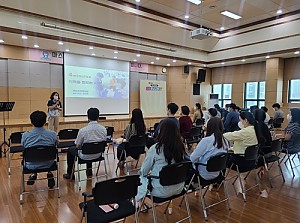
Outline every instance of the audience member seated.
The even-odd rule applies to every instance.
[[[273,121],[274,119],[273,123],[273,127],[276,128],[281,127],[281,122],[278,123],[277,120],[280,119],[284,118],[284,116],[283,112],[280,108],[280,105],[277,103],[273,104],[272,106],[275,112],[274,111]]]
[[[300,152],[300,110],[297,108],[291,108],[287,117],[287,121],[288,119],[289,123],[285,130],[285,136],[284,140],[285,144],[285,148],[287,149],[289,153],[295,153]]]
[[[219,105],[217,104],[215,104],[214,107],[217,111],[217,113],[216,117],[220,118],[221,119],[222,118],[221,113],[222,111]]]
[[[201,104],[200,103],[196,103],[194,107],[193,121],[192,119],[193,123],[196,123],[197,119],[199,119],[203,118],[204,115],[201,108]]]
[[[25,148],[29,148],[39,146],[56,146],[58,143],[58,139],[56,134],[54,131],[48,130],[43,127],[45,125],[47,117],[46,113],[42,111],[34,111],[30,116],[31,124],[35,127],[31,130],[33,131],[23,133],[21,141],[22,146]],[[43,163],[38,163],[26,162],[25,165],[27,168],[32,170],[37,169],[48,168],[52,166],[53,162],[54,161],[49,161],[51,162]],[[55,185],[55,181],[51,172],[47,172],[48,183],[48,187],[52,189]],[[34,184],[36,179],[37,179],[37,174],[32,174],[29,178],[27,182],[28,185],[32,185]]]
[[[181,108],[181,112],[182,116],[179,119],[180,129],[180,133],[183,138],[191,138],[190,132],[193,124],[191,118],[189,116],[190,111],[188,106],[182,106]]]
[[[265,123],[266,115],[265,111],[262,109],[256,109],[254,112],[254,116],[256,121],[257,121],[259,128],[261,131],[263,138],[263,142],[261,145],[262,151],[263,151],[265,155],[269,154],[273,151],[271,149],[272,141],[272,137],[270,131],[268,127]]]
[[[209,113],[207,109],[205,108],[207,107],[203,107],[203,115],[204,123],[208,123],[207,122],[210,116],[209,117]]]
[[[201,163],[206,164],[210,157],[217,155],[221,153],[227,153],[229,147],[229,143],[228,142],[223,136],[223,129],[224,131],[223,123],[221,119],[216,117],[212,117],[207,124],[207,126],[206,137],[201,140],[194,151],[191,155],[190,158],[193,163],[197,163],[197,162]],[[209,172],[206,170],[206,166],[199,165],[198,170],[202,178],[206,180],[208,180],[216,178],[219,174],[219,172]]]
[[[225,107],[222,111],[221,116],[224,123],[229,112],[229,108],[230,104],[225,104]]]
[[[145,159],[142,165],[140,172],[141,186],[138,187],[138,193],[136,197],[137,202],[140,207],[142,199],[146,196],[148,182],[147,175],[150,174],[154,176],[159,176],[159,173],[162,167],[175,163],[183,162],[184,152],[184,146],[180,136],[179,130],[176,123],[170,119],[166,119],[160,126],[160,131],[157,137],[157,143],[152,146],[148,151]],[[163,198],[172,196],[181,193],[184,187],[184,183],[179,184],[165,187],[160,184],[159,179],[154,178],[152,181],[153,190],[151,192],[153,196],[161,197]]]
[[[145,135],[146,128],[143,117],[143,113],[142,113],[141,109],[137,108],[132,111],[132,116],[130,122],[124,131],[124,139],[122,143],[118,146],[117,151],[117,158],[122,162],[119,162],[119,166],[123,167],[125,158],[124,153],[121,158],[121,156],[123,148],[126,152],[126,155],[131,157],[135,159],[138,159],[139,153],[129,148],[129,144],[128,143],[131,137],[136,135],[140,136]]]
[[[209,121],[212,117],[217,117],[218,115],[217,110],[214,108],[210,108],[209,110],[208,108],[208,113],[209,117],[207,121],[205,123],[204,127],[206,128]]]
[[[230,167],[232,163],[236,161],[242,164],[248,165],[247,164],[247,163],[243,156],[238,156],[240,155],[244,155],[246,148],[250,146],[257,145],[262,142],[261,133],[261,132],[257,123],[252,113],[248,112],[241,112],[239,119],[240,120],[238,124],[240,130],[237,131],[224,133],[224,138],[228,140],[229,141],[234,143],[232,149],[234,154],[230,156],[228,163],[228,167]]]
[[[175,115],[178,110],[178,105],[174,103],[169,103],[167,106],[167,115],[168,117],[161,120],[159,124],[155,130],[154,134],[154,138],[156,138],[159,133],[160,129],[160,127],[165,120],[172,120],[176,125],[179,130],[179,122],[177,118],[176,119]]]
[[[98,123],[99,116],[100,112],[97,108],[90,108],[87,112],[87,116],[89,122],[87,126],[80,129],[78,133],[77,137],[75,141],[76,146],[68,148],[67,159],[67,173],[62,176],[66,179],[75,179],[75,175],[71,176],[76,154],[78,153],[79,158],[86,160],[91,160],[99,158],[101,154],[92,154],[90,155],[86,154],[82,154],[81,150],[80,149],[84,143],[99,142],[106,141],[107,133],[107,131],[105,127]],[[92,163],[88,163],[86,172],[87,176],[92,176]]]
[[[238,130],[239,117],[239,113],[236,110],[236,104],[232,103],[229,106],[229,112],[226,117],[224,124],[225,131],[228,132],[232,132]]]
[[[266,116],[265,120],[264,121],[265,124],[268,125],[270,120],[270,115],[266,112],[268,112],[268,108],[266,106],[262,106],[261,109],[265,112]]]

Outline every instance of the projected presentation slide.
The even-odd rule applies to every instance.
[[[129,83],[128,72],[111,70],[100,69],[90,68],[71,66],[66,66],[65,71],[67,72],[65,76],[66,79],[65,82],[66,83],[65,90],[66,97],[96,98],[120,98],[129,99]]]
[[[100,109],[101,114],[129,114],[129,63],[121,61],[77,55],[65,54],[64,63],[64,116],[77,115],[86,115],[86,111],[91,107],[96,107]]]

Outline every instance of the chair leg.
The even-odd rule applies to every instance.
[[[185,194],[184,197],[185,202],[188,215],[189,221],[191,223],[192,223],[191,214],[190,210],[189,205],[187,194]]]
[[[60,172],[59,163],[57,163],[57,184],[58,194],[58,198],[60,198],[60,179],[59,181]]]
[[[80,181],[81,183],[80,174],[80,168],[78,160],[77,162],[77,167],[78,181],[78,186],[79,190],[81,190],[81,186]]]
[[[114,144],[112,144],[113,150],[113,156],[115,160],[115,149]]]
[[[294,178],[295,176],[295,175],[292,164],[290,155],[288,155],[288,160],[290,164],[290,165],[292,172]]]
[[[151,195],[152,204],[152,208],[153,220],[154,223],[157,223],[157,218],[155,205],[153,200],[153,196]]]
[[[97,169],[96,176],[98,176],[98,174],[100,167],[101,161],[99,161],[98,168]]]
[[[202,187],[200,187],[200,193],[202,206],[204,217],[206,222],[208,219],[207,214],[206,207],[204,199],[203,190],[202,192]]]
[[[170,200],[167,205],[164,211],[164,214],[166,214],[171,202],[173,201],[171,200]]]
[[[10,167],[11,157],[10,148],[8,151],[8,175],[10,175]]]
[[[246,197],[244,185],[243,185],[239,170],[238,166],[235,167],[237,167],[237,171],[238,177],[242,191],[242,195],[243,195],[244,202],[246,202]]]
[[[225,185],[225,181],[222,181],[221,185],[223,182],[224,192],[225,198],[227,199],[226,202],[227,200],[227,205],[229,210],[231,210],[230,201],[229,202],[229,197],[227,189],[227,186]]]
[[[20,189],[20,204],[23,204],[23,193],[25,190],[25,186],[24,179],[23,168],[22,170],[21,176]]]
[[[280,165],[279,159],[277,162],[278,162],[278,166],[283,180],[284,183],[285,181],[285,180],[282,169]]]
[[[264,157],[263,156],[264,163],[264,167],[266,171],[269,183],[271,188],[273,188],[273,187],[270,176],[269,171],[269,169]]]
[[[139,155],[136,163],[135,168],[136,169],[138,165],[140,157],[140,155]]]

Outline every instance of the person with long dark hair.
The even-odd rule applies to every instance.
[[[202,110],[201,105],[200,103],[196,103],[194,107],[193,123],[196,123],[197,119],[202,119],[204,115]]]
[[[262,135],[257,122],[254,117],[252,113],[248,112],[241,112],[239,118],[240,120],[238,124],[240,130],[232,132],[228,132],[224,134],[224,137],[228,140],[232,142],[234,142],[233,149],[234,154],[244,154],[247,147],[263,143],[263,140]]]
[[[285,137],[284,139],[285,143],[285,147],[288,151],[289,153],[293,153],[300,152],[300,109],[296,108],[291,108],[287,117],[289,123],[285,130]]]
[[[223,137],[223,133],[224,129],[223,123],[221,119],[217,117],[212,117],[207,124],[206,137],[201,140],[194,151],[191,155],[190,158],[193,163],[199,162],[207,165],[207,161],[211,158],[210,157],[217,155],[221,153],[225,153],[228,151],[229,145],[228,141]],[[203,166],[199,165],[198,170],[202,178],[206,180],[208,180],[216,178],[219,174],[219,172],[209,172],[207,171],[205,166]]]
[[[132,158],[137,159],[139,154],[135,151],[129,148],[128,143],[131,137],[136,135],[140,136],[145,135],[146,127],[145,125],[142,111],[139,108],[135,108],[132,112],[132,116],[130,120],[130,122],[124,131],[124,141],[118,146],[117,151],[117,158],[121,161],[125,160],[124,152],[122,156],[122,150],[125,149],[126,153],[127,156],[131,156]],[[124,162],[119,162],[119,166],[123,166]]]
[[[140,172],[141,186],[138,187],[138,193],[136,197],[136,200],[140,206],[142,198],[146,195],[148,182],[147,175],[151,173],[151,175],[155,176],[159,176],[159,173],[162,167],[175,163],[179,163],[183,161],[184,157],[184,145],[181,139],[180,133],[175,122],[167,119],[161,124],[160,131],[157,137],[157,143],[151,146],[147,153],[146,157],[142,165]],[[184,183],[174,185],[165,187],[161,185],[159,179],[153,178],[152,183],[153,189],[151,193],[153,196],[162,197],[169,197],[178,194],[183,191]]]
[[[270,131],[268,127],[265,123],[266,115],[265,111],[262,109],[256,109],[253,113],[256,121],[257,121],[259,128],[261,131],[262,135],[264,139],[264,142],[261,144],[262,148],[266,148],[271,146],[272,142],[272,137]],[[265,153],[269,151],[270,153],[270,149],[263,152],[265,152]],[[268,147],[265,147],[266,146]]]

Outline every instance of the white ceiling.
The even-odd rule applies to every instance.
[[[148,50],[134,45],[129,48],[133,51],[120,51],[117,55],[118,59],[129,61],[137,60],[144,63],[154,62],[165,67],[168,63],[172,66],[186,65],[191,58],[195,61],[206,61],[204,53],[198,50],[211,51],[218,42],[217,38],[208,39],[203,41],[191,40],[188,32],[196,26],[178,22],[177,18],[184,20],[186,14],[190,15],[188,21],[200,25],[200,7],[182,0],[143,0],[133,9],[123,4],[127,1],[105,0],[36,0],[0,0],[0,17],[4,12],[14,13],[14,24],[12,19],[0,19],[0,26],[9,27],[21,30],[42,33],[52,34],[54,39],[30,36],[27,41],[22,41],[19,33],[0,32],[0,39],[5,39],[5,44],[28,47],[32,47],[36,43],[43,49],[64,51],[68,47],[74,53],[88,55],[92,53],[87,44],[79,44],[72,42],[66,43],[62,46],[57,45],[57,39],[67,35],[62,32],[42,29],[39,23],[51,21],[51,24],[65,26],[69,24],[65,21],[71,21],[70,27],[75,26],[74,23],[89,25],[86,29],[92,32],[99,32],[89,27],[93,27],[113,33],[115,37],[120,37],[121,33],[127,35],[133,40],[137,37],[146,38],[148,42],[153,40],[153,45],[164,45],[170,48],[177,48],[177,54],[157,51],[148,49],[149,53],[137,58],[135,53],[141,50]],[[300,9],[300,0],[205,0],[203,4],[203,17],[202,24],[210,28],[219,30],[222,25],[227,29],[273,17],[278,9],[282,9],[284,14]],[[114,50],[96,46],[93,51],[98,57],[114,58]],[[228,10],[240,14],[242,19],[237,21],[224,17],[219,13],[224,10]],[[244,62],[238,60],[227,62],[224,65],[232,65],[240,63],[250,63],[265,60],[264,56],[257,56],[256,58],[248,59]],[[161,16],[138,10],[138,5],[165,15]],[[286,58],[295,56],[292,51],[287,53],[271,55]],[[86,42],[96,40],[92,37],[86,38]],[[193,62],[193,65],[202,66],[201,62]],[[172,57],[182,58],[174,63]],[[214,67],[223,65],[216,63],[208,66]],[[110,42],[117,48],[123,45]],[[155,58],[155,53],[161,58],[158,62]],[[133,0],[127,0],[131,3],[138,4]],[[142,40],[136,39],[137,42]]]

